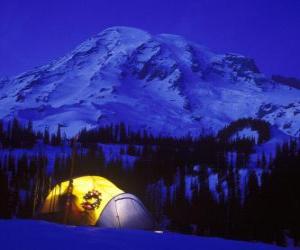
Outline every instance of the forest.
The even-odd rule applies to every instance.
[[[270,126],[267,122],[249,118],[237,120],[216,134],[201,134],[197,137],[186,136],[181,138],[154,135],[144,131],[134,131],[125,124],[109,125],[90,130],[83,129],[74,139],[62,136],[60,125],[55,133],[50,134],[47,128],[42,132],[35,132],[31,121],[24,127],[16,118],[9,123],[0,122],[0,144],[1,148],[0,175],[0,194],[2,198],[0,205],[0,218],[34,218],[47,194],[55,184],[61,181],[85,175],[100,175],[108,178],[121,188],[136,195],[144,202],[156,219],[158,228],[184,233],[252,241],[260,241],[285,246],[289,238],[293,240],[294,245],[300,245],[300,138],[293,138],[282,144],[278,144],[274,153],[270,155],[255,152],[255,147],[262,144],[270,139]],[[27,152],[40,143],[53,148],[68,147],[72,153],[55,156],[53,167],[49,169],[49,156],[46,152],[38,151],[33,154]],[[257,143],[254,138],[244,137],[231,137],[238,131],[247,126],[258,132],[259,137]],[[105,145],[120,145],[118,157],[109,160],[104,151]],[[125,166],[122,156],[132,156],[135,160],[131,167]],[[214,191],[211,187],[211,179],[214,175],[217,179]],[[17,155],[12,152],[17,148],[23,153]],[[241,177],[243,172],[247,173],[247,182]],[[251,162],[252,154],[256,154],[255,163]],[[71,165],[74,168],[71,175]]]

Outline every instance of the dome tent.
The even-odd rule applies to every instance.
[[[102,227],[123,228],[141,229],[150,230],[154,228],[154,222],[148,211],[140,200],[136,196],[124,192],[107,179],[99,176],[83,176],[72,180],[72,189],[70,203],[68,210],[67,224],[78,225],[94,225]],[[64,181],[55,186],[48,195],[39,213],[38,218],[56,222],[62,222],[66,211],[66,199],[70,181]]]

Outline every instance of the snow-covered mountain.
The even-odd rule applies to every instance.
[[[0,80],[0,118],[8,119],[15,116],[24,120],[32,120],[35,126],[42,130],[47,126],[55,130],[58,124],[63,125],[67,135],[73,135],[84,127],[89,128],[104,124],[124,122],[136,129],[148,129],[155,133],[182,135],[188,133],[197,134],[203,129],[207,131],[216,131],[233,120],[244,117],[257,117],[267,120],[289,135],[300,136],[300,90],[277,83],[264,76],[259,70],[252,59],[236,54],[216,54],[204,47],[186,40],[182,37],[168,34],[153,35],[138,29],[126,27],[114,27],[105,30],[80,45],[69,54],[53,62],[12,78]]]
[[[165,232],[166,233],[158,233],[134,230],[121,230],[92,227],[85,227],[65,226],[46,222],[19,220],[0,220],[0,228],[1,232],[0,237],[1,245],[1,249],[6,250],[36,250],[71,249],[75,250],[90,249],[120,250],[118,249],[138,250],[142,249],[149,250],[182,250],[180,249],[193,250],[199,249],[208,250],[291,250],[300,248],[286,247],[286,248],[260,243],[254,243],[221,239],[221,238],[198,237]]]

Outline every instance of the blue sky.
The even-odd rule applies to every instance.
[[[267,74],[279,74],[300,77],[300,0],[182,0],[154,0],[150,1],[136,0],[43,0],[0,0],[0,75],[13,75],[46,63],[53,59],[62,56],[84,40],[108,27],[117,25],[138,27],[146,30],[153,34],[164,33],[172,33],[182,35],[188,39],[204,45],[218,52],[235,52],[254,58],[261,70]]]

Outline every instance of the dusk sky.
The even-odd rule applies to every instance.
[[[59,0],[37,1],[29,0],[0,0],[0,76],[11,76],[44,64],[63,55],[88,38],[111,26],[131,26],[147,30],[152,34],[165,33],[170,33],[182,35],[188,39],[204,45],[216,52],[233,52],[243,54],[255,59],[260,69],[268,75],[275,74],[300,77],[300,0],[175,0],[171,1],[159,0],[144,1],[140,0]]]

